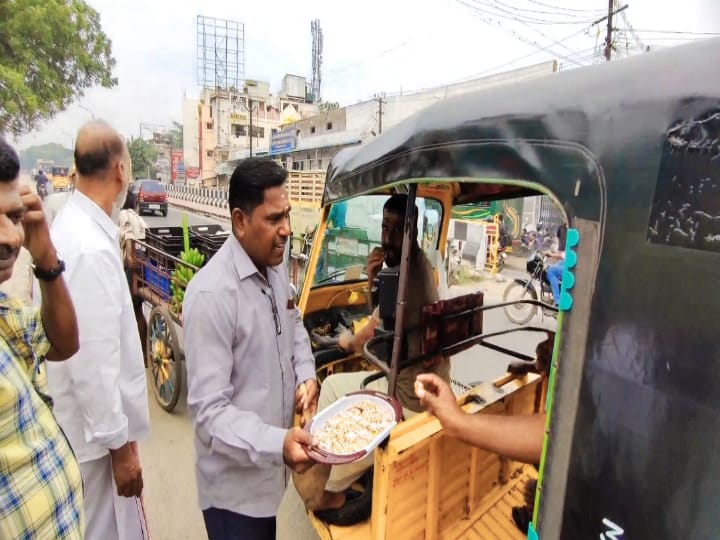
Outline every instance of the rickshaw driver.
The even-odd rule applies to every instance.
[[[351,464],[332,467],[324,464],[317,464],[303,475],[294,475],[295,488],[309,510],[318,511],[342,508],[346,501],[346,490],[373,465],[373,454]],[[388,199],[383,208],[381,240],[382,248],[375,248],[368,257],[367,268],[368,281],[371,288],[374,279],[385,263],[390,268],[400,266],[407,201],[407,195],[395,194]],[[432,265],[416,241],[411,247],[407,289],[408,293],[404,326],[409,329],[419,327],[421,306],[439,301]],[[441,356],[422,362],[418,362],[400,370],[398,374],[396,392],[406,418],[424,410],[414,391],[415,378],[419,373],[431,372],[444,381],[450,381],[450,362],[448,357]],[[319,411],[351,392],[360,390],[362,383],[372,372],[362,371],[329,375],[322,383],[318,403]],[[374,336],[374,330],[382,324],[379,315],[379,311],[376,307],[371,319],[357,334],[343,333],[336,343],[340,348],[349,352],[360,352],[367,341]],[[421,356],[420,332],[416,330],[407,333],[407,350],[409,358],[417,358]],[[368,387],[383,392],[387,392],[387,377],[371,383]],[[413,223],[417,223],[417,206]],[[413,236],[417,239],[417,230]]]

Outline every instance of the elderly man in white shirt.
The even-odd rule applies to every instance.
[[[107,124],[97,121],[86,125],[78,133],[75,152],[78,177],[74,192],[53,222],[51,234],[58,251],[66,265],[66,279],[77,314],[80,342],[79,352],[62,364],[48,366],[48,385],[55,402],[54,411],[76,454],[84,481],[86,526],[86,540],[140,540],[148,537],[140,499],[143,483],[136,442],[149,435],[149,418],[145,374],[139,337],[121,257],[118,228],[110,217],[114,209],[124,202],[130,179],[130,160],[124,140]]]

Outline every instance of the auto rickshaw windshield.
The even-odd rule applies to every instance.
[[[366,265],[367,257],[374,248],[381,246],[381,237],[383,213],[383,207],[389,196],[377,194],[361,196],[333,204],[328,215],[326,231],[323,238],[319,239],[322,243],[321,253],[313,275],[313,287],[340,283],[367,280]],[[415,203],[418,210],[418,235],[417,240],[431,261],[436,261],[437,257],[440,229],[443,213],[442,205],[439,201],[427,198],[418,198]]]

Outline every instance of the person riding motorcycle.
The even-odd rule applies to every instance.
[[[48,182],[48,178],[45,175],[42,169],[40,169],[35,180],[38,195],[44,200],[48,194],[48,190],[47,186]]]

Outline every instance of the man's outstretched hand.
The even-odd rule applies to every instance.
[[[421,374],[417,376],[415,384],[415,392],[425,410],[437,417],[440,421],[443,427],[451,434],[458,428],[462,418],[465,414],[457,403],[457,399],[449,384],[441,378],[435,374]]]

